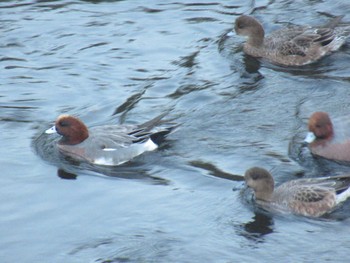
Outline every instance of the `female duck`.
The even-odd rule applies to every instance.
[[[262,208],[278,212],[291,213],[311,217],[319,217],[334,210],[338,205],[350,197],[350,175],[314,178],[292,180],[283,184],[276,188],[274,186],[274,182],[273,178],[269,172],[262,168],[254,167],[247,170],[244,176],[247,186],[253,189],[255,194],[255,199],[258,205],[262,206]]]
[[[328,159],[336,161],[350,162],[350,121],[348,117],[338,118],[334,120],[334,124],[331,120],[329,116],[326,112],[314,112],[309,119],[308,126],[309,132],[306,138],[305,137],[305,142],[309,143],[309,148],[312,154]]]
[[[235,24],[235,31],[238,35],[247,36],[248,40],[244,45],[244,52],[251,56],[264,58],[273,63],[288,66],[299,66],[313,63],[329,53],[338,49],[343,45],[350,32],[350,26],[337,27],[343,16],[336,17],[326,25],[322,27],[315,28],[308,26],[292,26],[272,32],[269,36],[265,37],[265,33],[263,27],[254,17],[243,15],[236,19]]]
[[[160,127],[168,122],[162,120],[165,114],[163,114],[141,125],[108,125],[93,127],[88,129],[82,121],[75,117],[68,115],[60,115],[56,121],[54,126],[46,131],[47,134],[56,133],[56,132],[62,136],[57,144],[60,152],[74,159],[100,165],[115,166],[126,162],[146,151],[151,151],[156,149],[164,137],[176,127],[174,124]]]

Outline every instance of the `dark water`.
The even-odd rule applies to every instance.
[[[0,1],[0,104],[1,154],[0,262],[270,262],[278,260],[285,262],[347,262],[350,245],[350,204],[346,205],[327,218],[319,220],[265,214],[255,210],[242,191],[244,185],[237,176],[253,165],[263,166],[273,172],[278,183],[301,175],[312,176],[349,171],[348,167],[313,159],[308,152],[300,147],[300,142],[306,131],[307,117],[315,110],[329,111],[333,117],[349,114],[350,76],[350,41],[338,52],[313,65],[297,70],[278,68],[242,55],[241,38],[224,36],[232,27],[232,22],[241,13],[253,13],[269,31],[289,22],[301,24],[323,24],[332,15],[346,14],[350,6],[346,1],[301,1],[237,1],[230,1],[5,1]],[[42,152],[42,159],[35,151],[36,139],[62,112],[77,115],[89,125],[112,123],[136,123],[143,122],[165,111],[182,126],[159,150],[148,154],[123,167],[93,171],[88,167],[65,163],[61,167],[55,158]],[[57,168],[63,168],[74,175],[63,173]],[[345,16],[344,21],[349,22],[350,17]]]

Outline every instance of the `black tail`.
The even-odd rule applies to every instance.
[[[180,125],[175,125],[170,127],[164,128],[165,129],[160,131],[156,133],[155,133],[150,136],[151,139],[155,144],[160,145],[164,140],[166,136],[179,126]]]
[[[135,137],[135,141],[134,139],[133,142],[143,142],[150,138],[155,144],[159,145],[165,138],[169,133],[176,129],[179,125],[172,121],[175,119],[169,119],[163,120],[164,116],[165,116],[169,113],[167,112],[155,117],[155,118],[140,125],[134,130],[128,134]]]

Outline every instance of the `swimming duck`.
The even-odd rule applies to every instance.
[[[248,37],[247,41],[244,45],[244,52],[251,56],[264,58],[273,63],[288,66],[300,66],[312,63],[318,60],[331,52],[335,51],[343,45],[350,32],[350,26],[345,26],[339,27],[338,25],[343,16],[336,17],[326,25],[321,27],[301,26],[291,26],[272,32],[269,36],[265,37],[265,33],[262,25],[255,18],[245,15],[237,17],[234,27],[236,34]]]
[[[57,133],[62,136],[57,143],[58,148],[61,153],[79,161],[84,161],[98,165],[114,166],[122,164],[147,151],[152,151],[156,149],[165,136],[171,132],[177,126],[162,119],[166,114],[163,114],[141,125],[107,125],[92,127],[89,130],[84,123],[79,119],[70,115],[62,115],[58,117],[53,127],[44,132],[47,134]]]
[[[276,212],[291,213],[309,217],[319,217],[331,212],[341,203],[350,197],[350,175],[314,178],[300,179],[293,180],[282,184],[275,189],[274,180],[271,174],[265,169],[258,167],[254,167],[247,170],[244,176],[247,186],[254,190],[256,203],[265,209]]]
[[[350,162],[350,118],[347,116],[341,118],[337,118],[332,122],[330,117],[328,113],[324,112],[314,112],[310,117],[308,122],[308,126],[309,132],[305,138],[305,142],[309,143],[309,148],[312,154],[328,159],[337,161]]]

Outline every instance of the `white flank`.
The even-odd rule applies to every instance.
[[[317,137],[313,134],[315,133],[309,132],[308,131],[306,138],[303,140],[308,143],[309,143],[313,142],[316,138]]]
[[[350,197],[350,188],[349,188],[340,194],[336,196],[336,204],[338,204],[342,202],[343,202]]]
[[[141,144],[135,144],[129,148],[132,151],[125,150],[127,151],[125,156],[123,156],[123,153],[118,152],[122,155],[117,158],[118,153],[117,149],[113,148],[104,148],[103,151],[110,152],[117,152],[115,153],[111,153],[109,157],[100,157],[93,160],[93,163],[97,165],[114,166],[119,165],[126,162],[139,155],[146,151],[152,151],[158,148],[158,145],[154,143],[151,139],[148,139],[145,143]]]
[[[51,128],[46,130],[45,132],[46,134],[50,134],[57,133],[57,131],[54,125],[52,128],[51,126]]]
[[[152,151],[158,148],[158,145],[154,143],[151,139],[148,139],[144,144],[144,150],[147,151]]]

